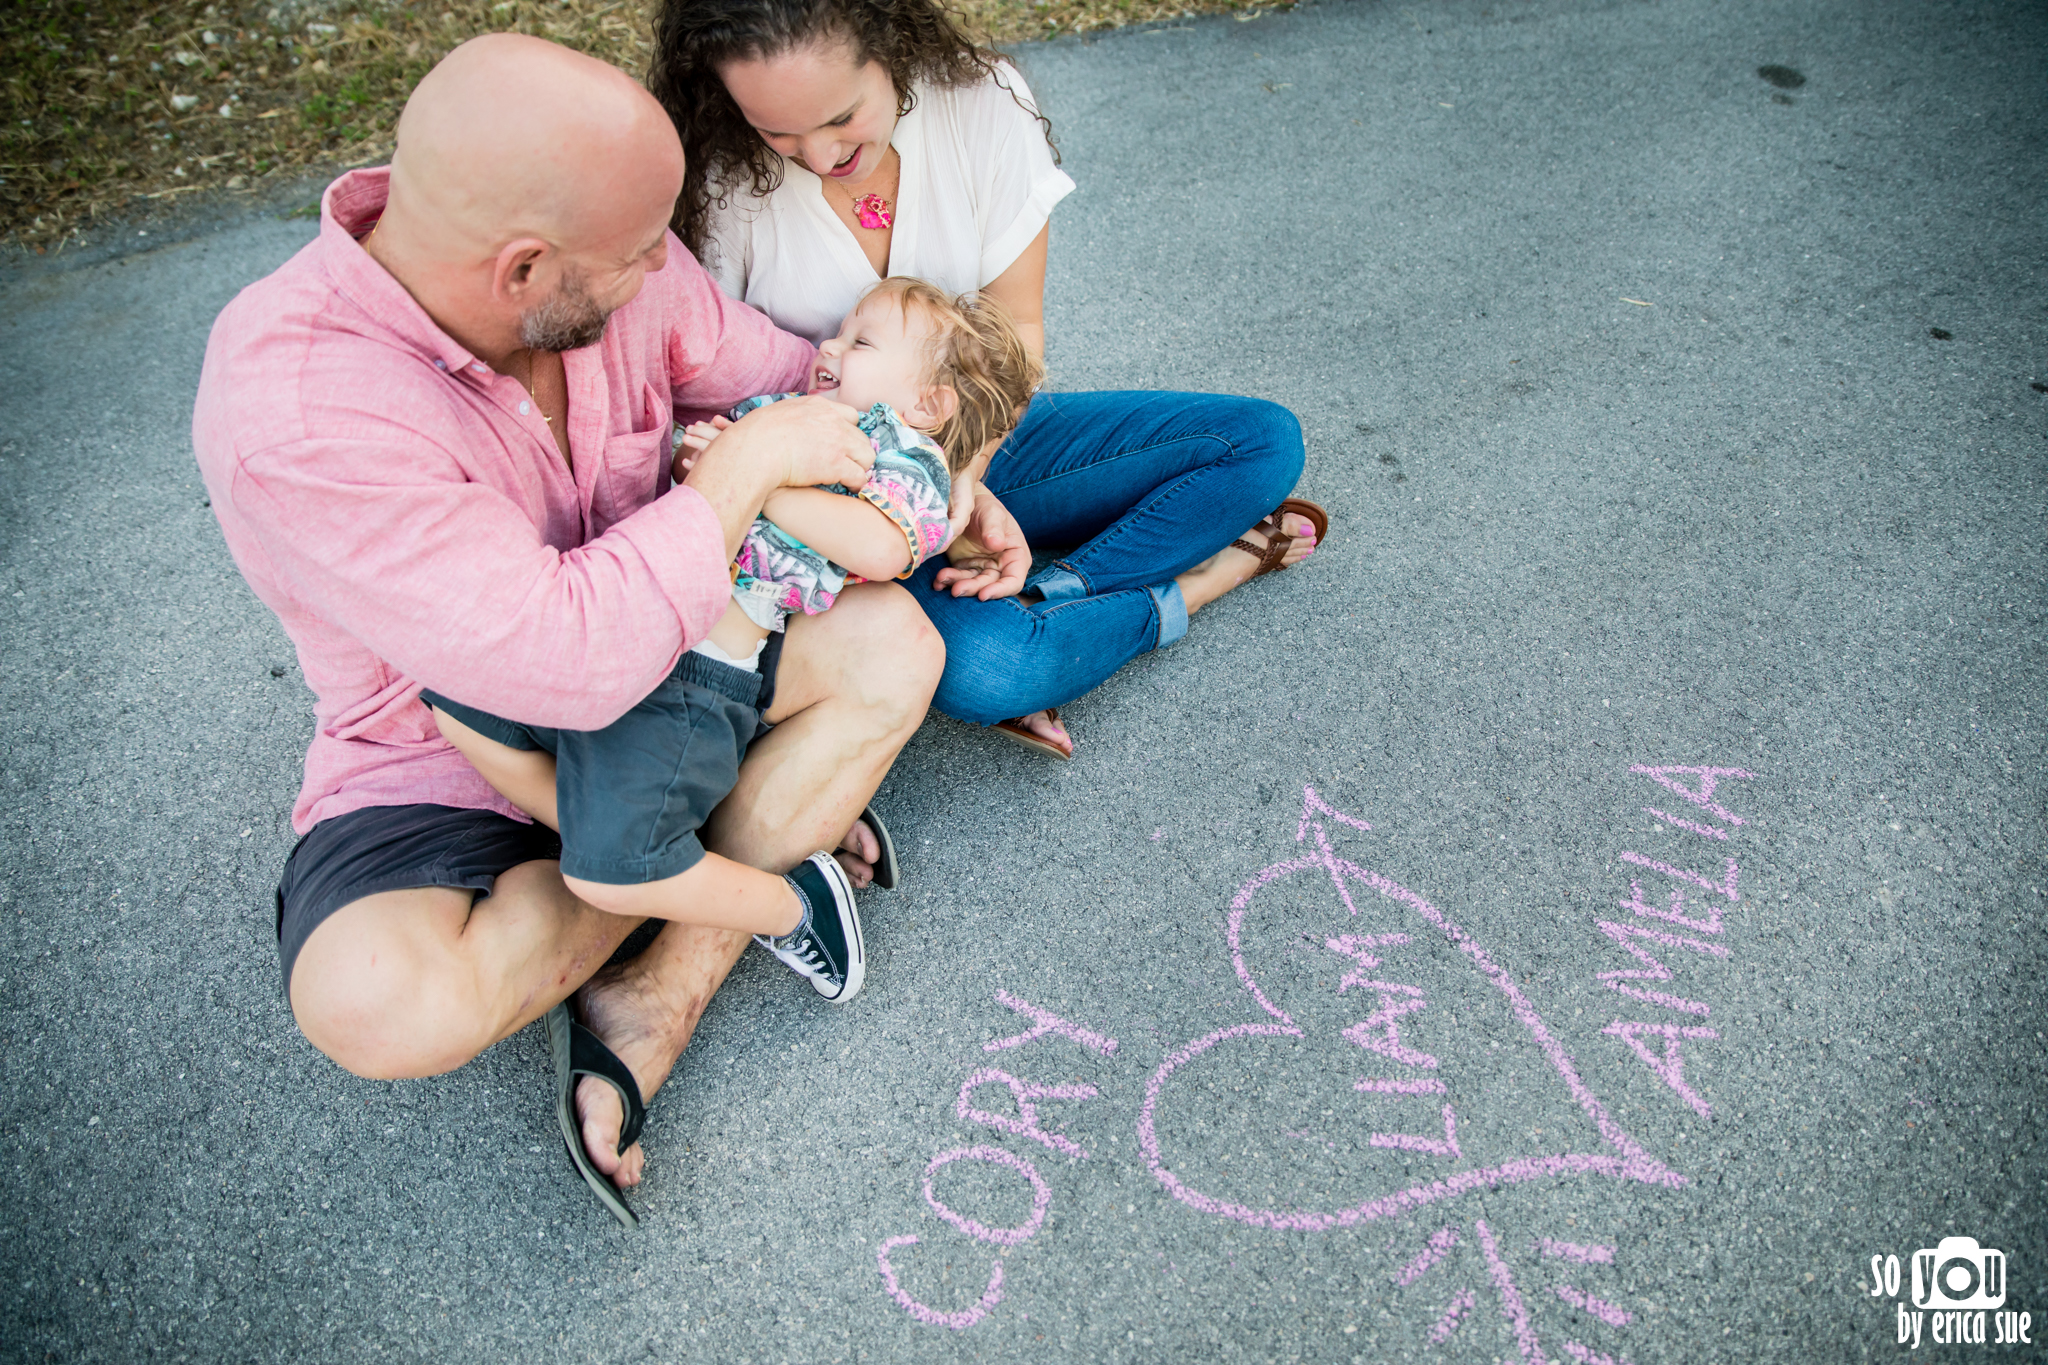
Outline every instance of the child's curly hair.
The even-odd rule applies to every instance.
[[[988,446],[1007,436],[1017,425],[1044,376],[1044,366],[1027,347],[1004,307],[986,294],[968,293],[954,297],[923,279],[892,275],[872,287],[862,299],[893,298],[907,317],[914,308],[935,325],[927,350],[927,383],[951,388],[959,398],[955,413],[932,436],[945,453],[949,471],[957,474]]]

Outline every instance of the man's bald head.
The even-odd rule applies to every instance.
[[[391,203],[420,235],[442,237],[461,255],[481,249],[484,254],[515,238],[535,236],[575,254],[644,224],[650,213],[664,222],[682,182],[683,159],[679,140],[666,114],[644,88],[610,65],[538,38],[499,33],[471,40],[452,51],[416,87],[401,116],[392,168]]]
[[[643,88],[609,65],[536,38],[504,33],[475,39],[454,50],[419,83],[401,115],[385,210],[364,246],[445,330],[497,365],[519,349],[557,351],[587,346],[601,337],[607,316],[638,294],[644,275],[666,263],[666,229],[684,173],[681,144],[665,112]]]

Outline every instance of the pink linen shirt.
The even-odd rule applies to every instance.
[[[423,803],[496,810],[524,819],[443,740],[418,694],[423,686],[511,720],[557,728],[600,729],[637,703],[717,621],[731,595],[723,531],[708,503],[691,488],[669,486],[674,414],[722,410],[753,394],[801,387],[814,350],[725,295],[672,236],[667,262],[611,320],[599,344],[565,353],[571,470],[525,387],[466,352],[357,243],[384,210],[388,169],[351,171],[327,189],[319,237],[273,274],[244,290],[218,317],[210,338],[193,416],[195,453],[231,555],[258,597],[280,617],[315,697],[316,730],[292,818],[296,830],[365,806]]]

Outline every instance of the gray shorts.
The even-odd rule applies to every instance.
[[[277,933],[286,996],[298,954],[314,930],[343,906],[381,892],[443,886],[488,897],[499,874],[520,863],[558,859],[562,847],[554,832],[539,824],[519,822],[495,811],[419,804],[362,808],[320,822],[293,848],[276,893]]]
[[[509,721],[424,691],[421,697],[486,737],[516,749],[546,751],[556,758],[556,789],[563,875],[603,884],[637,885],[669,878],[691,869],[705,854],[696,832],[735,785],[748,746],[768,728],[761,713],[770,705],[783,636],[771,635],[757,674],[690,652],[684,653],[669,677],[622,717],[602,730],[580,731],[531,726]]]

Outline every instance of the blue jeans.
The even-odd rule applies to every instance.
[[[1291,493],[1304,467],[1300,423],[1278,404],[1242,397],[1161,392],[1040,394],[991,463],[985,482],[1015,516],[1034,551],[1057,549],[1061,555],[1027,580],[1044,600],[956,598],[932,585],[946,558],[937,555],[907,583],[946,642],[947,662],[933,705],[956,718],[985,725],[1068,702],[1091,690],[1140,653],[1174,643],[1187,630],[1187,613],[1174,577],[1219,552]]]

